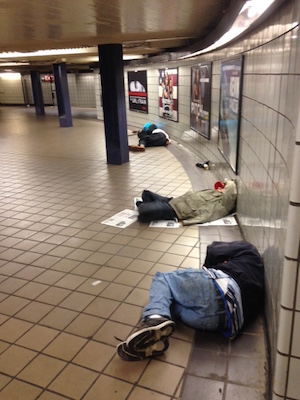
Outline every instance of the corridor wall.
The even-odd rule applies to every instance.
[[[237,215],[244,237],[258,247],[264,258],[266,277],[266,320],[271,352],[271,378],[274,374],[276,359],[278,364],[280,383],[275,386],[273,398],[300,399],[300,379],[291,379],[300,369],[300,343],[298,339],[300,327],[300,300],[299,252],[291,262],[296,282],[291,286],[289,295],[294,301],[289,303],[288,315],[283,314],[286,310],[281,303],[283,271],[287,263],[285,254],[288,225],[289,200],[293,170],[297,169],[296,174],[300,174],[300,163],[294,159],[296,136],[296,128],[299,109],[300,74],[300,41],[299,34],[300,2],[291,0],[286,2],[268,20],[245,37],[222,49],[189,59],[172,61],[167,64],[167,68],[178,68],[179,92],[179,122],[174,122],[158,116],[158,69],[165,68],[166,64],[154,63],[146,67],[138,64],[133,67],[147,70],[148,100],[149,113],[145,114],[127,111],[128,124],[134,129],[140,129],[144,123],[150,121],[165,129],[172,139],[191,151],[197,158],[199,162],[210,160],[215,166],[214,173],[217,179],[236,178],[238,183],[238,195]],[[239,167],[238,176],[233,172],[218,149],[218,132],[220,85],[220,66],[222,61],[244,54],[244,78],[242,94],[240,141],[238,159]],[[211,128],[209,141],[190,128],[190,112],[191,66],[212,61]],[[280,313],[287,336],[283,339],[277,336],[280,325]],[[295,232],[295,242],[299,244],[299,232]],[[131,70],[129,66],[125,70],[125,85],[126,83],[126,71]]]

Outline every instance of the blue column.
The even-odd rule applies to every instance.
[[[33,95],[36,114],[37,115],[43,115],[45,114],[43,98],[42,92],[39,72],[35,71],[30,71],[32,88]]]
[[[107,164],[122,164],[129,161],[128,139],[124,81],[123,56],[122,45],[116,44],[110,44],[108,45],[99,45],[98,47],[100,66],[104,120],[106,142]]]
[[[53,64],[53,69],[56,91],[57,101],[60,127],[68,127],[72,126],[72,118],[69,93],[67,78],[66,65],[65,63]]]

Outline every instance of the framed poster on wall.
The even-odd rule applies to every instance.
[[[210,117],[211,95],[211,63],[207,63],[191,67],[191,113],[190,120],[191,128],[208,139],[210,139]]]
[[[144,113],[148,113],[148,109],[147,86],[147,73],[146,69],[141,71],[128,71],[128,84],[129,104],[129,108],[131,111],[135,111]]]
[[[221,62],[220,77],[220,94],[219,119],[218,148],[235,173],[237,174],[238,170],[238,154],[239,140],[240,118],[243,74],[243,55],[241,57]]]
[[[159,116],[176,122],[178,121],[178,68],[172,69],[159,69]]]

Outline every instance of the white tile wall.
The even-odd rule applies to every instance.
[[[295,129],[299,107],[300,51],[298,26],[292,25],[295,21],[299,22],[299,1],[286,1],[284,5],[262,26],[246,38],[229,47],[201,57],[195,60],[168,63],[168,68],[179,67],[179,123],[163,120],[157,116],[158,88],[157,79],[153,79],[161,65],[153,65],[148,71],[149,114],[145,116],[127,111],[128,124],[139,129],[149,120],[156,123],[163,123],[166,131],[177,141],[193,152],[202,161],[209,159],[216,165],[215,174],[218,179],[236,176],[224,160],[218,149],[218,131],[220,65],[221,61],[240,52],[242,47],[245,60],[239,163],[239,172],[237,179],[239,188],[238,215],[245,238],[257,246],[264,256],[267,292],[266,301],[266,312],[272,352],[272,373],[277,355],[277,343],[285,355],[277,362],[280,378],[276,375],[277,389],[281,395],[285,396],[285,373],[282,365],[292,368],[298,364],[299,359],[298,347],[299,339],[298,313],[294,310],[296,286],[289,286],[289,280],[293,282],[293,275],[289,276],[290,272],[300,271],[297,250],[299,246],[299,221],[297,207],[288,218],[291,177],[293,169],[300,171],[300,165],[293,166],[293,156],[295,144]],[[190,66],[198,63],[212,61],[211,141],[207,140],[190,129],[189,117],[190,87]],[[284,256],[287,251],[295,259],[291,263],[294,268],[284,275],[286,280],[283,290],[283,301],[288,310],[281,310],[280,303],[281,285],[284,264],[286,269],[291,268]],[[300,399],[300,391],[294,390],[291,378],[287,389],[294,399]],[[277,327],[280,310],[282,314],[281,321],[285,328],[277,336]],[[291,344],[290,339],[294,335],[291,358],[287,350]],[[287,232],[290,232],[290,244],[286,247]],[[298,191],[293,198],[299,203],[300,199]],[[292,331],[292,321],[296,321],[295,329]],[[295,228],[290,230],[291,224],[295,224]],[[296,372],[292,370],[291,376]]]

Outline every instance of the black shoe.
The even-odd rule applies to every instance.
[[[126,344],[126,342],[124,342],[120,343],[117,347],[117,352],[118,354],[123,360],[128,361],[141,361],[147,358],[148,357],[153,357],[162,355],[168,348],[169,347],[169,343],[168,338],[164,340],[158,341],[151,346],[150,346],[139,352],[131,350]]]
[[[175,324],[173,321],[163,317],[156,318],[147,318],[139,330],[135,332],[127,338],[126,343],[127,347],[134,353],[147,352],[147,349],[152,348],[156,342],[163,341],[173,334],[175,328]],[[167,350],[165,348],[163,351]]]

